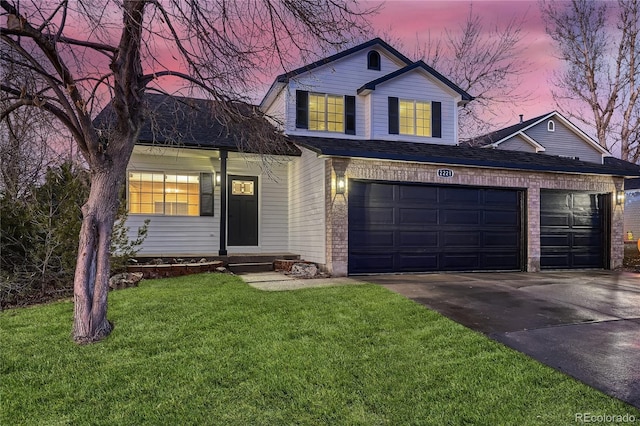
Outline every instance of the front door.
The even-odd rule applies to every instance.
[[[258,178],[255,176],[229,176],[228,183],[228,246],[258,246]]]

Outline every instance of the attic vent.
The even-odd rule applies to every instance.
[[[368,59],[367,57],[368,65],[368,69],[374,70],[378,70],[378,72],[381,68],[380,61],[380,54],[376,51],[373,50],[368,53]]]
[[[555,124],[553,120],[549,120],[547,124],[548,131],[550,132],[554,132],[555,130]]]

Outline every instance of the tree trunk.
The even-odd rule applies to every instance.
[[[91,343],[102,339],[110,333],[113,326],[107,319],[107,299],[109,287],[110,263],[110,247],[111,235],[119,200],[119,191],[126,167],[126,161],[118,167],[112,163],[105,167],[101,167],[97,172],[92,166],[91,187],[89,197],[82,209],[83,219],[80,235],[78,255],[74,280],[74,312],[73,339],[78,343]]]

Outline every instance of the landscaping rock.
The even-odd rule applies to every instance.
[[[225,273],[227,272],[227,268],[223,267],[218,267],[214,270],[217,272],[221,273]]]
[[[132,287],[136,287],[141,279],[143,278],[143,273],[139,272],[128,272],[126,273],[120,273],[115,275],[110,278],[109,283],[109,287],[114,290]]]
[[[295,263],[291,268],[290,275],[302,278],[314,278],[318,273],[318,269],[315,264],[305,263]]]
[[[198,263],[206,263],[208,262],[206,258],[201,258]]]
[[[164,263],[163,259],[159,258],[155,258],[150,261],[149,264],[155,265],[159,265]]]

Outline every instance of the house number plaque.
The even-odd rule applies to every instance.
[[[453,170],[449,169],[438,169],[437,172],[438,177],[449,178],[453,177],[454,175],[454,174]]]

